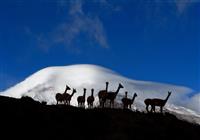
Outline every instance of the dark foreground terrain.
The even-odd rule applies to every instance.
[[[179,120],[174,116],[168,113],[162,114],[147,114],[139,112],[133,112],[128,110],[116,109],[81,109],[79,108],[61,105],[46,105],[36,102],[31,99],[26,97],[21,99],[16,99],[5,97],[0,96],[0,119],[1,123],[0,126],[1,130],[0,131],[1,137],[16,139],[44,139],[53,138],[57,140],[61,139],[65,140],[78,139],[87,139],[85,140],[94,139],[92,140],[101,139],[101,140],[105,139],[109,140],[114,139],[119,139],[123,140],[130,139],[134,140],[137,139],[144,139],[146,140],[151,138],[156,139],[170,139],[174,138],[181,139],[198,139],[200,136],[200,126],[183,121]]]

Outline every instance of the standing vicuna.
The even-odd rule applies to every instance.
[[[109,100],[110,102],[110,108],[113,107],[114,109],[114,101],[116,97],[119,92],[120,89],[123,88],[124,88],[122,84],[119,83],[118,89],[114,92],[107,92],[106,100]]]
[[[68,90],[72,89],[67,85],[66,84],[66,88],[63,94],[61,94],[62,93],[57,93],[55,97],[58,105],[59,101],[61,104],[64,100],[65,102],[64,96],[62,95],[65,94],[66,94]]]
[[[67,105],[70,105],[70,102],[73,95],[77,92],[76,89],[73,89],[72,94],[70,96],[69,93],[67,97],[66,95],[65,98]]]
[[[78,96],[77,100],[78,102],[78,107],[83,107],[84,109],[85,105],[85,100],[86,92],[86,88],[84,88],[84,91],[83,96]]]
[[[91,97],[90,95],[87,99],[88,108],[92,108],[93,107],[94,97],[94,89],[91,89]]]
[[[168,100],[171,94],[171,92],[168,92],[168,97],[167,95],[166,99],[162,100],[164,99],[153,98],[155,99],[145,99],[144,104],[145,102],[147,112],[149,112],[149,111],[148,109],[150,104],[151,108],[151,112],[155,112],[155,107],[158,106],[160,107],[160,112],[162,113],[163,112],[163,108]]]
[[[125,109],[126,108],[130,108],[131,110],[131,105],[132,105],[134,101],[137,96],[137,95],[135,92],[132,99],[128,98],[127,97],[127,92],[125,92],[126,97],[122,98],[123,108]]]
[[[109,82],[106,82],[106,89],[104,90],[99,91],[98,95],[100,107],[102,107],[103,108],[106,101],[106,97],[107,95]]]

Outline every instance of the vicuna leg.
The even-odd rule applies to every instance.
[[[163,106],[160,106],[160,111],[162,114],[163,110]]]
[[[155,112],[155,106],[153,105],[151,105],[151,112]]]
[[[152,108],[153,112],[156,112],[156,106],[153,105]]]
[[[149,112],[148,107],[149,109],[149,105],[146,105],[146,111]]]
[[[102,107],[102,102],[100,98],[99,101],[99,106]]]
[[[104,108],[105,100],[104,102],[104,98],[103,100],[102,98],[100,103],[102,108]]]
[[[110,105],[111,108],[114,108],[114,101],[111,100]]]

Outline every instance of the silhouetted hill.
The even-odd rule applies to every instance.
[[[80,108],[62,105],[48,105],[42,104],[31,99],[32,98],[25,97],[21,99],[17,99],[5,97],[0,96],[0,118],[1,136],[6,136],[6,138],[13,137],[17,138],[36,139],[45,139],[49,138],[62,139],[95,139],[109,139],[107,140],[116,139],[124,139],[122,140],[131,139],[145,139],[149,138],[158,139],[170,139],[174,138],[183,139],[195,139],[200,137],[200,126],[193,124],[180,120],[178,120],[175,116],[168,113],[162,114],[147,114],[139,112],[133,112],[128,110],[116,109],[80,109]]]

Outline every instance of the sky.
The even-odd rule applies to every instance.
[[[99,0],[32,0],[8,0],[0,2],[0,92],[14,85],[39,70],[51,66],[63,66],[75,64],[90,64],[99,65],[113,70],[129,78],[137,80],[152,81],[179,85],[188,87],[192,89],[196,92],[200,92],[200,23],[200,0]]]

